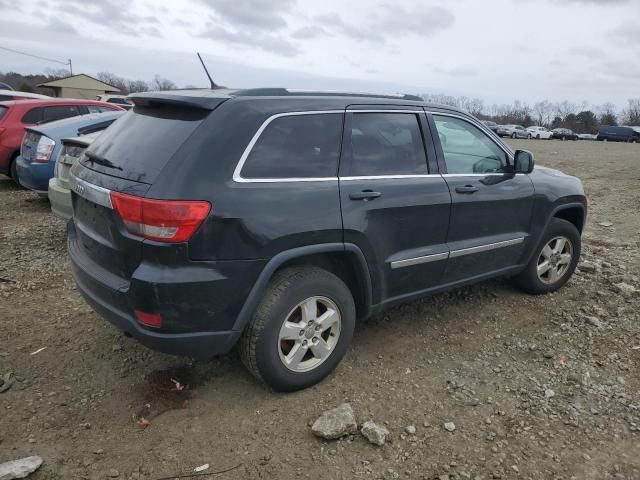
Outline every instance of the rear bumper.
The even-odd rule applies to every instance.
[[[51,162],[43,163],[32,163],[25,160],[19,155],[16,162],[18,177],[21,185],[26,188],[34,191],[42,196],[47,196],[47,193],[49,180],[53,175],[53,167]]]
[[[232,348],[242,332],[233,330],[233,326],[251,287],[263,265],[262,261],[189,262],[178,265],[156,265],[143,261],[128,282],[105,270],[88,257],[80,245],[73,221],[68,223],[68,250],[74,279],[79,291],[96,312],[119,329],[138,340],[149,348],[171,354],[202,358],[225,354]],[[150,313],[160,314],[164,323],[162,330],[146,327],[138,322],[134,314],[135,308]]]
[[[68,221],[72,216],[72,207],[71,194],[69,190],[59,185],[59,180],[55,177],[49,180],[48,195],[52,212],[58,217]]]

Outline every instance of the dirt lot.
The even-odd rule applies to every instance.
[[[517,147],[532,149],[539,163],[582,177],[590,200],[581,272],[558,294],[541,297],[526,296],[513,288],[508,280],[499,280],[456,291],[398,308],[358,326],[351,350],[336,372],[319,386],[294,394],[282,395],[269,392],[245,371],[235,353],[203,364],[155,353],[124,337],[89,309],[75,290],[66,260],[64,223],[51,216],[47,202],[0,179],[0,377],[12,371],[17,381],[0,396],[0,462],[36,454],[45,462],[32,479],[159,479],[191,474],[198,465],[211,464],[205,473],[233,469],[207,478],[362,478],[489,479],[493,478],[568,479],[640,478],[640,292],[619,293],[620,282],[640,288],[640,147],[636,145],[549,141],[512,141]],[[314,438],[308,425],[324,411],[346,401],[351,402],[360,423],[370,419],[386,425],[393,439],[383,447],[374,447],[358,435],[331,443]],[[187,386],[178,393],[171,378]],[[135,420],[142,416],[151,422],[145,427]],[[417,427],[414,435],[403,432],[408,425]],[[452,433],[442,427],[452,421],[456,428]]]

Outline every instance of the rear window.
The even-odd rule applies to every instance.
[[[276,118],[269,123],[253,147],[242,169],[242,177],[247,178],[324,178],[337,177],[339,151],[341,140],[343,115],[339,114],[320,114],[290,115]]]
[[[8,107],[0,106],[0,119],[2,119],[4,117],[8,110]]]
[[[68,118],[80,115],[80,111],[78,106],[72,105],[62,105],[58,106],[45,107],[44,109],[42,122],[46,123],[66,118]]]
[[[137,107],[122,117],[109,128],[92,144],[82,162],[86,167],[114,176],[151,184],[157,177],[160,172],[177,151],[201,124],[208,114],[209,110],[179,108],[172,106],[162,105],[155,107]]]

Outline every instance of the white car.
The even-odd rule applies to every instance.
[[[538,126],[533,126],[526,129],[528,133],[528,138],[543,139],[553,139],[553,133],[544,127]]]
[[[97,95],[95,100],[108,103],[112,103],[117,105],[127,110],[133,107],[133,103],[129,100],[126,95],[111,95],[106,94],[102,95]]]
[[[30,92],[26,92],[9,90],[0,89],[0,101],[24,100],[35,99],[51,99],[48,96]]]

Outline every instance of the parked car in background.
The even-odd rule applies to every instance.
[[[485,120],[483,120],[482,123],[484,124],[491,130],[496,134],[499,126],[496,122]]]
[[[519,125],[500,125],[497,129],[497,134],[501,137],[522,138],[528,138],[528,132],[523,126]]]
[[[557,139],[566,140],[573,140],[575,141],[579,139],[578,135],[570,129],[562,128],[557,128],[552,130],[553,138]]]
[[[586,218],[586,199],[579,179],[548,168],[535,167],[532,153],[512,150],[473,117],[455,108],[418,101],[414,96],[381,96],[343,93],[295,92],[283,89],[150,92],[131,96],[137,106],[99,136],[71,170],[73,216],[67,231],[71,270],[80,293],[99,314],[129,335],[154,349],[198,358],[227,353],[238,341],[240,357],[254,376],[279,391],[299,390],[323,380],[339,363],[349,348],[356,321],[393,306],[458,286],[498,276],[513,276],[526,293],[543,294],[559,290],[571,277],[580,257],[580,234]]]
[[[17,159],[17,173],[20,185],[35,192],[44,197],[48,196],[49,181],[54,175],[56,160],[61,149],[61,139],[67,137],[75,137],[83,134],[105,129],[125,112],[121,110],[116,111],[83,115],[56,121],[42,126],[26,127],[20,154]]]
[[[70,138],[63,138],[61,141],[61,148],[56,161],[54,177],[49,180],[48,195],[51,207],[52,213],[62,219],[67,220],[71,218],[72,214],[71,193],[69,189],[69,172],[73,165],[79,160],[86,149],[104,130],[99,130],[93,132]]]
[[[597,135],[591,134],[578,134],[578,136],[579,140],[592,141],[597,139]]]
[[[25,127],[39,125],[66,118],[93,113],[113,111],[123,111],[120,106],[89,100],[61,99],[48,98],[48,99],[13,101],[0,102],[0,173],[10,176],[19,185],[16,162],[25,132]]]
[[[630,126],[601,126],[598,131],[597,140],[600,141],[612,141],[623,142],[640,143],[640,131],[637,130]]]
[[[540,126],[533,126],[526,129],[528,133],[528,138],[541,139],[553,139],[553,133],[544,127]]]
[[[100,95],[96,96],[96,100],[108,103],[112,103],[117,105],[125,109],[129,109],[133,107],[133,103],[124,95],[110,95],[104,94],[106,95]]]
[[[36,99],[51,99],[48,96],[30,92],[25,92],[10,90],[0,89],[0,102],[15,100]]]

